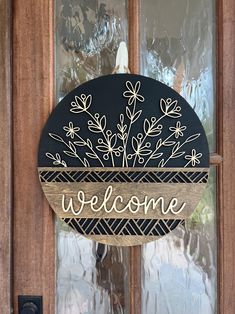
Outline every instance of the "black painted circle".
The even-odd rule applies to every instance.
[[[101,77],[87,82],[77,87],[62,99],[50,115],[42,132],[39,146],[38,159],[38,167],[52,167],[56,168],[65,166],[70,167],[111,167],[134,168],[161,168],[209,168],[209,152],[206,134],[198,117],[187,101],[175,91],[166,85],[153,79],[138,75],[126,74],[116,74]],[[123,162],[123,148],[125,141],[122,137],[121,124],[127,125],[125,132],[130,140],[126,144],[126,162]],[[169,229],[172,230],[183,221],[176,218],[173,222],[169,222]],[[110,152],[108,147],[100,137],[111,139],[112,148]],[[79,231],[79,228],[74,226],[70,219],[65,218],[66,222]],[[138,151],[138,144],[143,140],[143,149]],[[97,122],[103,129],[102,133],[97,126]],[[131,120],[130,133],[128,131]],[[157,145],[161,148],[158,152]],[[157,153],[153,156],[155,149]],[[78,154],[79,158],[74,155]]]
[[[126,89],[126,81],[130,81],[134,86],[138,80],[142,83],[139,92],[145,99],[144,103],[139,102],[136,106],[136,111],[142,110],[142,113],[136,124],[134,122],[130,136],[143,132],[143,124],[145,118],[157,117],[161,116],[160,99],[168,99],[177,100],[181,108],[180,112],[182,116],[178,118],[167,117],[162,120],[163,128],[161,136],[163,138],[170,135],[169,127],[175,127],[176,122],[180,121],[182,126],[187,126],[183,137],[178,137],[181,141],[193,134],[199,133],[202,135],[195,141],[188,143],[185,149],[185,155],[189,155],[193,149],[204,152],[197,167],[209,167],[209,153],[207,139],[202,125],[198,117],[186,100],[175,91],[166,85],[158,81],[140,75],[124,74],[116,74],[101,77],[87,82],[77,87],[62,99],[52,112],[43,130],[40,141],[38,157],[38,167],[54,167],[52,160],[46,157],[46,153],[49,152],[53,155],[62,151],[61,143],[53,140],[48,133],[54,133],[64,137],[65,133],[63,127],[68,125],[71,120],[75,127],[80,127],[79,133],[83,139],[89,138],[94,144],[98,145],[99,133],[91,133],[87,127],[87,124],[91,117],[84,112],[77,114],[70,112],[71,104],[74,100],[75,96],[83,94],[87,95],[92,94],[92,103],[89,110],[92,114],[98,113],[100,117],[104,115],[107,117],[107,128],[116,133],[120,114],[125,112],[127,101],[123,95]],[[166,167],[184,167],[185,163],[184,157],[176,159],[171,159]],[[65,156],[66,162],[69,167],[82,166],[74,157]],[[168,156],[172,146],[164,147],[163,156]],[[151,160],[147,166],[152,168],[157,166],[156,160]],[[101,166],[95,159],[90,162],[91,167]],[[120,158],[115,158],[116,162],[115,166],[118,167],[122,166]],[[84,150],[80,149],[81,158],[87,157]],[[112,166],[111,161],[105,161],[105,166]],[[142,167],[142,164],[137,162],[136,167]],[[155,142],[154,137],[151,141]],[[131,147],[129,151],[131,154]]]

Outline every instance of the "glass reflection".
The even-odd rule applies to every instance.
[[[178,91],[189,103],[197,113],[202,122],[207,134],[210,150],[214,152],[215,146],[215,89],[214,85],[215,63],[215,15],[214,6],[215,4],[213,0],[202,0],[198,1],[188,0],[170,0],[142,1],[141,54],[141,62],[142,74],[149,76],[163,82]]]
[[[56,95],[58,101],[70,91],[80,84],[101,75],[110,74],[115,66],[116,52],[121,41],[127,41],[127,24],[126,1],[101,0],[56,0]],[[58,220],[56,228],[57,240],[57,314],[101,313],[128,313],[128,272],[127,268],[128,262],[128,248],[117,248],[98,245],[92,241],[84,238]]]
[[[141,64],[142,74],[160,80],[176,90],[188,101],[200,117],[207,135],[211,152],[215,150],[215,97],[214,70],[215,54],[214,50],[215,38],[215,2],[211,0],[202,0],[198,1],[188,0],[168,0],[146,1],[142,0],[141,23]],[[160,240],[144,245],[142,252],[142,314],[152,314],[156,313],[167,314],[216,314],[216,213],[215,194],[216,176],[215,169],[212,169],[209,184],[199,205],[191,217],[184,226],[179,227],[170,234]]]
[[[142,252],[142,313],[151,314],[156,313],[169,314],[212,314],[216,313],[216,280],[217,276],[216,267],[216,216],[215,191],[216,171],[212,168],[210,176],[209,183],[200,202],[195,211],[188,221],[182,226],[176,229],[170,234],[163,238],[151,243],[144,245]]]

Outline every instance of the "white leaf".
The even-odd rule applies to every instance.
[[[164,165],[164,159],[163,159],[159,162],[158,167],[163,167]]]
[[[178,158],[185,154],[185,152],[179,152],[175,154],[171,157],[174,158]]]
[[[84,163],[86,167],[89,167],[90,165],[87,159],[85,157],[84,159]]]
[[[147,134],[150,128],[150,124],[148,120],[146,118],[144,121],[144,130],[145,134]]]
[[[64,153],[65,154],[71,157],[77,157],[76,154],[70,151],[63,151]]]
[[[162,144],[162,139],[159,139],[156,144],[156,151]]]
[[[46,156],[51,159],[54,160],[55,160],[55,157],[50,153],[46,153]]]
[[[69,146],[71,150],[75,153],[76,153],[76,149],[75,145],[71,142],[69,140]]]
[[[97,156],[95,154],[86,152],[86,155],[91,158],[93,159],[97,159]]]
[[[101,133],[103,131],[101,129],[94,125],[89,125],[88,128],[91,132],[97,133]]]
[[[142,110],[138,110],[140,111],[137,111],[134,115],[132,119],[132,123],[133,123],[138,119],[142,112]]]
[[[87,143],[88,147],[92,149],[93,146],[91,141],[89,140],[91,139],[87,139]]]
[[[180,143],[179,141],[173,148],[172,150],[172,154],[173,154],[179,149]]]
[[[138,142],[136,138],[134,137],[132,137],[132,146],[135,152],[136,150],[137,152],[138,146]]]
[[[116,134],[113,134],[111,138],[110,139],[110,143],[111,147],[114,147],[115,146],[117,141],[117,137]]]
[[[63,142],[62,136],[61,138],[59,135],[51,133],[49,133],[49,136],[57,141],[62,142]]]
[[[108,150],[106,146],[100,145],[99,145],[95,147],[97,148],[97,149],[102,152],[107,152],[107,150]]]
[[[57,154],[55,155],[58,161],[61,161],[61,157],[60,157],[59,153],[55,153]]]
[[[156,159],[162,156],[164,154],[162,153],[156,153],[152,155],[151,158],[152,159]]]
[[[100,120],[100,124],[103,131],[106,127],[106,118],[104,114]]]
[[[126,107],[126,113],[127,117],[131,120],[132,119],[132,115],[130,110],[129,107]]]
[[[75,140],[74,145],[79,146],[84,146],[85,144],[85,142],[83,141],[76,141]]]
[[[162,145],[167,146],[171,146],[175,144],[175,141],[166,141],[162,143],[164,144]]]
[[[199,133],[192,135],[191,136],[187,138],[185,142],[187,143],[193,141],[198,138],[201,134]]]
[[[144,156],[146,156],[152,153],[152,151],[148,149],[141,149],[141,150],[140,154]]]

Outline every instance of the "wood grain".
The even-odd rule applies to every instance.
[[[13,0],[14,11],[13,22],[13,117],[14,151],[14,268],[14,313],[17,313],[17,295],[43,295],[43,313],[55,314],[55,293],[55,248],[53,215],[42,193],[37,173],[37,152],[39,139],[42,128],[48,116],[53,104],[53,14],[53,1],[47,0]]]
[[[222,156],[216,153],[211,153],[210,156],[210,165],[213,166],[217,166],[222,163],[223,159]]]
[[[220,208],[218,217],[219,237],[218,259],[219,263],[218,267],[219,273],[219,289],[218,293],[219,305],[219,313],[224,314],[231,314],[235,313],[235,300],[234,296],[235,286],[235,199],[234,195],[235,191],[235,137],[235,122],[234,124],[235,110],[234,102],[235,96],[235,5],[234,0],[217,1],[217,39],[217,92],[218,96],[217,99],[218,107],[217,105],[218,127],[218,153],[223,156],[223,162],[219,167],[218,198],[219,208]]]
[[[12,150],[11,113],[12,108],[11,89],[11,1],[7,0],[0,0],[0,62],[1,66],[0,77],[0,97],[1,101],[0,110],[0,123],[1,127],[0,138],[1,155],[0,164],[0,175],[1,179],[0,198],[1,201],[0,206],[1,219],[0,220],[0,313],[10,313],[11,309],[11,292],[12,288],[11,281],[11,246],[12,238],[11,234],[12,230],[11,226],[12,220],[12,175],[11,171],[12,163]]]
[[[129,32],[128,41],[129,65],[130,72],[135,74],[139,74],[140,70],[140,0],[128,0],[128,28]],[[130,260],[129,267],[129,280],[130,302],[130,306],[129,310],[130,314],[141,314],[141,246],[135,246],[130,248],[130,252],[129,256]]]
[[[206,186],[206,183],[125,183],[91,182],[82,182],[64,183],[51,182],[47,183],[42,183],[42,187],[50,205],[60,218],[105,218],[150,219],[186,219],[192,214],[198,203]],[[186,205],[180,213],[174,214],[170,211],[164,215],[162,212],[162,201],[158,202],[155,209],[151,204],[146,214],[143,209],[148,206],[139,206],[138,212],[133,213],[128,209],[120,213],[113,210],[107,213],[103,208],[99,211],[95,212],[91,210],[91,204],[85,204],[83,210],[79,215],[75,215],[77,211],[81,208],[81,203],[77,197],[79,191],[83,191],[86,202],[91,200],[93,196],[98,196],[98,201],[94,208],[99,208],[104,201],[104,196],[109,186],[112,186],[112,192],[105,207],[110,211],[116,198],[121,195],[124,200],[115,202],[115,208],[120,211],[128,204],[132,196],[138,197],[138,203],[144,203],[147,196],[147,204],[152,198],[155,201],[162,197],[164,198],[164,211],[166,211],[172,199],[176,198],[178,203],[174,210],[178,211],[185,202]],[[63,194],[65,197],[65,206],[68,206],[69,201],[72,197],[75,214],[70,211],[65,213],[62,208],[62,202]],[[134,210],[138,207],[132,204],[131,208]]]
[[[139,67],[140,61],[140,0],[129,0],[128,3],[128,36],[129,34],[128,41],[128,48],[129,66],[130,72],[133,74],[139,74],[140,70],[140,65]]]

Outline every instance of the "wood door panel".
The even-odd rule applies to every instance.
[[[1,151],[0,166],[1,185],[0,192],[0,211],[1,215],[0,224],[0,313],[10,313],[11,307],[11,242],[12,238],[11,233],[11,224],[12,220],[11,216],[12,202],[12,183],[11,162],[12,158],[11,147],[11,69],[11,2],[7,0],[2,0],[0,3],[0,60],[1,67],[0,76],[0,97],[1,101],[0,110],[0,123],[1,127],[0,138],[0,147]]]
[[[54,226],[53,215],[41,191],[37,173],[37,153],[39,137],[43,126],[53,105],[53,13],[53,1],[47,0],[27,0],[23,1],[15,0],[13,4],[13,120],[14,183],[14,212],[13,237],[14,263],[13,267],[14,301],[14,308],[17,312],[17,295],[43,295],[44,313],[55,313],[54,309],[55,255]]]

